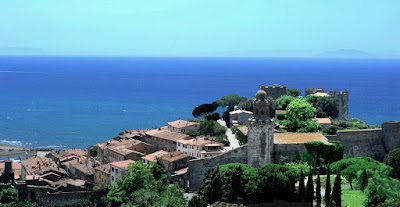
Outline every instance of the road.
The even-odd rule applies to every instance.
[[[228,147],[224,147],[229,150],[235,149],[239,147],[240,147],[239,141],[236,138],[235,134],[233,134],[231,129],[229,128],[228,128],[225,133],[230,143],[230,146]],[[226,127],[226,125],[225,121],[221,120],[218,120],[218,123],[223,126]]]

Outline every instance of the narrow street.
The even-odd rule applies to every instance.
[[[228,147],[224,147],[228,150],[236,149],[236,148],[240,147],[239,141],[236,139],[235,134],[233,134],[231,129],[229,128],[228,128],[225,133],[230,143],[230,146]],[[218,120],[218,123],[223,126],[226,127],[226,125],[225,121],[221,120]]]

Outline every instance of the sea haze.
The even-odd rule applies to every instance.
[[[159,127],[179,118],[191,120],[192,109],[199,104],[211,102],[227,94],[234,93],[251,98],[257,90],[259,84],[271,84],[278,83],[303,90],[307,87],[322,87],[328,90],[348,90],[350,95],[349,116],[360,118],[370,124],[377,124],[391,120],[400,120],[400,60],[360,60],[310,59],[232,58],[145,58],[123,57],[10,57],[2,56],[0,60],[0,141],[4,143],[35,147],[84,148],[113,137],[123,130]]]

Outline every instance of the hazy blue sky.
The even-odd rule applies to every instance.
[[[361,50],[382,57],[400,56],[400,0],[360,0],[355,1],[343,0],[325,1],[263,0],[259,1],[243,0],[183,0],[175,1],[159,0],[122,1],[114,0],[68,0],[64,1],[44,0],[0,0],[0,54],[31,53],[57,55],[124,55],[147,56],[310,56],[320,52],[341,49],[352,49]],[[33,48],[41,50],[26,50],[17,48]]]

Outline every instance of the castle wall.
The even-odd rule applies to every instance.
[[[219,165],[223,165],[231,163],[240,163],[247,164],[247,154],[248,146],[247,144],[240,147],[219,155],[211,158],[198,159],[189,161],[189,168],[187,172],[185,177],[187,177],[189,181],[189,191],[197,191],[201,185],[205,174],[208,169]]]
[[[306,151],[305,145],[302,143],[298,144],[275,144],[274,147],[274,163],[281,164],[283,164],[282,161],[289,162],[295,161],[296,160],[300,157],[301,158],[302,153]]]
[[[274,123],[269,119],[252,119],[248,125],[248,137],[247,135],[248,141],[248,165],[252,167],[261,167],[269,163],[273,162],[273,150],[274,145],[273,140],[274,134],[273,136]]]
[[[348,91],[338,91],[340,92],[333,91],[329,91],[329,95],[335,98],[338,104],[338,109],[339,113],[337,119],[342,120],[347,120],[348,118],[348,113],[349,99],[349,95]]]
[[[286,87],[285,85],[275,84],[274,85],[262,86],[262,89],[266,92],[268,97],[271,97],[276,100],[278,98],[283,95],[286,95]]]
[[[326,135],[327,140],[334,140],[341,141],[345,146],[344,153],[346,157],[370,157],[374,159],[382,161],[386,153],[385,146],[383,139],[383,134],[381,129],[366,129],[362,130],[348,130],[338,131],[336,135]]]

